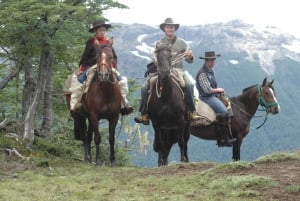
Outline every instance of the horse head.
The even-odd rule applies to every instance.
[[[100,45],[99,46],[97,50],[97,77],[99,82],[114,82],[115,79],[114,78],[112,69],[115,61],[114,60],[112,46],[112,40],[109,40],[108,44]]]
[[[273,114],[277,114],[279,112],[280,108],[280,106],[276,99],[275,88],[274,90],[272,83],[273,85],[274,80],[267,82],[267,78],[266,77],[263,81],[262,85],[259,85],[258,88],[258,101],[260,105],[264,108],[265,108],[266,112]]]
[[[158,72],[160,79],[161,84],[166,80],[168,79],[171,71],[172,66],[171,61],[172,56],[170,47],[166,46],[159,46],[155,51],[157,59]]]

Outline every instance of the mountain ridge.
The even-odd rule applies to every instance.
[[[215,71],[219,86],[225,88],[226,92],[229,96],[235,96],[240,94],[243,88],[256,84],[260,84],[266,76],[268,80],[275,79],[274,86],[276,90],[277,97],[282,109],[278,115],[269,117],[265,125],[259,130],[252,129],[244,141],[241,150],[241,160],[253,160],[263,155],[278,151],[287,151],[299,149],[300,136],[298,131],[300,127],[297,122],[300,121],[300,110],[297,102],[300,98],[299,80],[300,72],[300,47],[299,49],[300,40],[293,35],[287,34],[274,27],[267,27],[261,30],[257,30],[253,25],[245,23],[239,20],[234,20],[227,23],[219,23],[195,26],[181,26],[177,32],[177,36],[185,39],[191,48],[195,58],[194,63],[189,65],[184,64],[186,70],[194,77],[201,66],[203,61],[197,58],[206,51],[213,50],[222,55],[216,62]],[[146,66],[152,59],[155,42],[165,35],[159,28],[141,24],[124,25],[120,24],[113,24],[115,27],[110,34],[114,36],[115,42],[115,46],[118,56],[118,68],[121,74],[137,81],[142,85],[143,78]],[[222,162],[230,160],[231,156],[231,149],[222,148],[216,149],[215,142],[197,139],[192,136],[189,142],[190,158],[193,161],[205,160]],[[146,156],[142,153],[134,153],[133,163],[143,166],[156,166],[156,160],[145,160],[150,163],[144,164],[138,159],[141,157],[156,158],[156,154],[152,150],[152,137],[153,131],[152,126],[142,126],[141,130],[149,133],[150,143],[148,147]],[[174,148],[170,155],[170,160],[178,160],[178,148]],[[251,121],[251,128],[261,124],[263,118],[256,118]],[[139,95],[139,90],[136,95],[132,98],[137,99]],[[258,116],[263,115],[258,111]],[[206,150],[203,154],[201,150]]]

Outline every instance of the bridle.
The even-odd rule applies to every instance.
[[[277,102],[267,103],[265,96],[262,89],[263,89],[263,87],[262,85],[258,85],[257,87],[258,91],[258,98],[257,98],[259,105],[263,108],[258,110],[267,112],[264,114],[266,115],[256,116],[253,117],[261,117],[265,116],[263,123],[259,126],[255,128],[258,129],[262,127],[265,123],[267,120],[268,116],[270,112],[270,108],[274,106],[277,106],[278,104]],[[239,110],[245,114],[250,117],[252,117],[252,115],[247,112],[232,101],[230,101],[232,105],[236,106],[238,109]]]
[[[116,79],[110,79],[113,73],[111,64],[108,63],[106,58],[107,56],[107,54],[102,51],[101,56],[102,57],[100,63],[97,63],[97,72],[98,84],[102,82],[105,82],[113,84],[116,82]],[[101,67],[107,70],[104,71],[100,71]],[[105,48],[104,46],[103,48]]]
[[[258,87],[258,101],[262,108],[263,108],[262,111],[266,111],[266,113],[269,113],[270,112],[270,108],[274,106],[278,106],[278,103],[274,101],[275,102],[269,103],[268,104],[264,96],[263,90],[262,90],[263,88],[260,84]]]

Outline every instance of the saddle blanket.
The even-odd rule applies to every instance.
[[[216,122],[216,114],[214,111],[208,104],[197,98],[196,105],[196,109],[197,113],[201,116],[201,119],[196,121],[192,121],[191,124],[191,126],[196,127],[203,127],[211,125],[215,120]]]

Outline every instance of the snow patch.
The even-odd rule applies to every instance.
[[[145,43],[144,42],[140,44],[142,45],[138,45],[135,47],[139,50],[148,54],[153,54],[154,50],[154,47],[149,46]]]
[[[298,39],[297,41],[295,40],[290,44],[292,45],[284,44],[280,45],[284,48],[289,50],[293,52],[300,53],[300,42]]]
[[[147,34],[141,34],[143,35],[139,35],[137,38],[137,41],[141,43],[143,39],[147,36],[149,35]]]
[[[228,61],[232,64],[237,64],[240,63],[236,60],[230,60]]]
[[[151,60],[153,59],[146,56],[140,55],[138,51],[131,51],[132,54],[138,57],[145,59],[149,61],[153,61]]]

